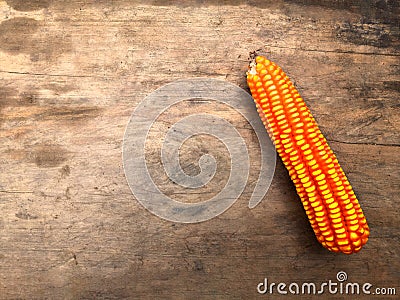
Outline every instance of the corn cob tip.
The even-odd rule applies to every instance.
[[[257,52],[255,51],[249,53],[249,60],[248,71],[246,72],[246,76],[250,76],[255,75],[257,74],[256,67],[256,62]]]
[[[254,61],[251,61],[249,65],[249,69],[246,74],[247,76],[251,75],[255,75],[257,74],[256,67],[257,63],[256,65],[255,59]]]
[[[258,50],[250,52],[249,55],[249,60],[251,61],[255,60],[255,59],[258,55],[258,51],[262,50],[260,49],[258,49]]]

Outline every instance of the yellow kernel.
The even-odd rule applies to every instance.
[[[313,207],[316,207],[321,205],[321,202],[318,200],[311,203],[312,208]]]
[[[340,207],[339,207],[332,209],[330,212],[330,213],[335,214],[340,212]]]
[[[345,228],[341,227],[343,228],[336,229],[335,232],[338,234],[346,233],[344,232],[346,231]]]
[[[326,153],[326,151],[324,150],[320,151],[319,154],[320,156],[324,156]]]
[[[357,231],[359,229],[359,225],[357,224],[355,225],[349,226],[349,230],[352,231]]]
[[[292,114],[291,117],[291,118],[295,118],[299,116],[299,114],[300,113],[296,112]]]
[[[305,142],[305,140],[303,139],[301,140],[299,140],[296,142],[298,146],[300,146],[304,144]]]
[[[286,125],[282,126],[282,128],[286,128],[288,129],[283,130],[284,133],[290,133],[291,132],[291,128],[287,128],[288,127],[287,123]],[[285,122],[286,124],[286,119]]]
[[[352,220],[348,222],[350,225],[354,225],[359,223],[357,219],[353,220]]]
[[[312,171],[312,175],[316,176],[322,173],[323,172],[319,169],[320,170],[317,170],[313,172]]]
[[[331,219],[336,219],[341,217],[341,214],[340,213],[336,213],[334,214],[330,214]]]
[[[303,172],[300,174],[298,174],[298,178],[301,180],[302,179],[306,176],[308,175],[304,172],[303,174]]]
[[[345,190],[341,190],[343,191],[339,191],[337,194],[337,196],[341,196],[345,195],[346,191],[345,193]]]
[[[321,233],[324,237],[326,237],[331,235],[331,232],[328,230],[324,231]]]
[[[328,154],[326,154],[320,158],[323,160],[326,160],[328,158]]]
[[[272,76],[269,74],[267,74],[263,77],[263,81],[266,82],[272,79]]]
[[[337,171],[334,169],[330,169],[326,172],[331,175],[335,173]],[[336,174],[336,176],[337,176],[337,175]]]
[[[279,95],[277,91],[275,90],[273,90],[269,93],[270,97],[271,97],[275,95]]]
[[[329,236],[325,238],[327,240],[325,241],[332,242],[334,241],[334,237],[333,236]]]
[[[325,221],[320,221],[322,222],[318,222],[318,226],[320,227],[324,227],[328,226],[327,222]]]
[[[267,61],[269,65],[270,61],[263,56],[256,56],[255,60],[257,64],[263,64],[263,63],[267,64]]]
[[[296,135],[295,138],[295,140],[300,140],[304,139],[304,136],[300,134],[301,135]]]
[[[290,159],[291,161],[295,161],[299,159],[299,156],[295,155],[296,156],[291,156]]]
[[[330,190],[328,189],[325,190],[320,193],[325,196],[325,195],[330,194]]]
[[[308,150],[305,150],[303,154],[306,156],[311,154],[312,153],[311,149],[306,149]]]
[[[321,186],[320,187],[321,192],[322,191],[328,188],[328,185],[326,184]]]
[[[298,123],[300,120],[300,118],[295,118],[293,121],[293,123]]]
[[[319,231],[325,232],[330,228],[327,226],[325,226],[323,227],[318,228],[321,230]]]
[[[306,183],[302,186],[305,188],[307,188],[311,186],[312,184],[312,182],[310,181]]]
[[[337,244],[340,246],[348,245],[348,242],[345,240],[340,240],[336,242],[338,243]]]
[[[305,151],[306,150],[310,148],[309,144],[304,144],[306,145],[301,146],[301,150]]]
[[[315,212],[319,212],[323,210],[323,207],[321,206],[319,206],[315,208],[314,209]]]
[[[304,168],[304,164],[302,163],[298,164],[300,165],[295,166],[295,170],[298,170]]]
[[[315,189],[316,189],[314,185],[306,189],[306,192],[309,193],[315,191]]]
[[[307,197],[312,197],[316,196],[316,192],[314,191],[315,192],[311,192],[307,194],[309,196]]]
[[[305,159],[310,161],[311,160],[312,160],[314,156],[311,154],[306,156],[305,155]]]
[[[279,126],[283,126],[282,125],[287,123],[286,119],[283,119],[281,120],[277,123]]]
[[[337,202],[333,202],[335,203],[332,203],[328,205],[329,209],[333,209],[337,207],[338,207],[338,203]]]
[[[301,180],[301,184],[302,182],[303,184],[310,181],[310,179],[308,176],[304,178]]]
[[[265,82],[265,87],[268,87],[273,85],[274,84],[273,80],[269,80]]]
[[[341,201],[342,203],[342,205],[346,205],[350,203],[351,202],[350,199],[347,198],[347,199]]]
[[[346,216],[346,220],[353,220],[357,219],[357,215],[355,214],[351,214],[353,215],[348,215]]]
[[[279,121],[285,118],[285,115],[279,115],[279,117],[278,115],[276,119]]]
[[[272,109],[273,112],[279,110],[281,110],[283,113],[283,106],[281,105],[276,105],[278,106],[274,106]]]
[[[309,138],[311,138],[311,139],[315,137],[316,135],[316,133],[311,133],[310,135],[309,133]]]
[[[352,215],[355,214],[355,209],[353,208],[346,212],[348,215]],[[347,205],[346,208],[347,210]]]
[[[315,159],[314,159],[309,162],[309,166],[312,166],[316,164],[317,163]]]
[[[318,199],[317,198],[317,197],[310,197],[309,200],[309,202],[313,202]]]

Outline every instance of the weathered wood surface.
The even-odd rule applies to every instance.
[[[335,281],[337,271],[346,271],[351,282],[370,282],[376,287],[395,287],[400,294],[399,206],[399,127],[399,83],[400,79],[399,6],[397,1],[200,1],[188,1],[172,4],[168,1],[105,1],[11,0],[0,2],[0,299],[187,298],[256,298],[256,285],[266,277],[275,282]],[[262,47],[293,78],[338,157],[359,198],[371,228],[371,239],[361,252],[353,256],[335,255],[322,248],[314,237],[298,198],[282,163],[278,161],[274,180],[266,198],[253,210],[248,209],[247,205],[257,174],[253,170],[246,190],[233,207],[215,219],[199,224],[175,224],[152,215],[135,200],[127,184],[122,167],[121,146],[125,127],[134,108],[145,96],[164,84],[180,78],[205,77],[223,79],[246,89],[245,76],[248,52]],[[229,172],[229,160],[224,159],[224,149],[213,139],[201,136],[182,148],[182,159],[187,165],[187,172],[196,172],[196,154],[191,145],[220,156],[219,180],[202,193],[177,192],[172,184],[164,180],[157,181],[166,192],[184,201],[201,201],[217,192]],[[160,128],[194,109],[198,111],[219,111],[235,125],[248,142],[254,170],[258,168],[255,135],[241,116],[218,104],[210,102],[168,111],[160,121]],[[150,171],[161,179],[163,174],[157,164],[160,139],[154,131],[148,147]]]

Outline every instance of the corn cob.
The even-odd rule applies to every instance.
[[[310,111],[292,83],[279,66],[262,56],[254,55],[247,74],[247,81],[261,118],[294,184],[315,234],[319,242],[330,251],[348,254],[358,252],[368,239],[369,230],[366,220],[356,197],[350,184],[338,162],[335,155],[327,143]]]

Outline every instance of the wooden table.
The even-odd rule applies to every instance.
[[[395,287],[400,294],[399,215],[400,211],[399,138],[399,83],[400,79],[399,6],[397,1],[236,1],[180,1],[172,4],[168,1],[108,1],[9,0],[0,4],[0,299],[93,299],[154,298],[249,299],[257,297],[257,284],[267,278],[269,282],[299,283],[335,281],[338,271],[347,272],[348,282],[371,283],[374,287]],[[124,130],[133,111],[146,95],[174,80],[201,77],[221,79],[246,89],[245,74],[249,52],[260,48],[282,67],[294,81],[342,165],[360,201],[371,228],[371,239],[360,253],[349,256],[330,253],[317,242],[287,172],[279,159],[272,185],[261,203],[252,210],[247,207],[257,175],[259,146],[254,143],[255,135],[244,118],[228,107],[214,102],[184,103],[164,113],[150,135],[146,148],[150,171],[164,193],[180,201],[197,202],[217,194],[229,174],[230,167],[226,151],[214,137],[197,136],[182,148],[181,156],[188,173],[198,173],[198,149],[219,156],[217,178],[201,192],[180,188],[168,181],[158,163],[163,130],[192,111],[218,112],[236,126],[247,142],[253,168],[244,192],[231,208],[216,218],[197,224],[172,223],[151,214],[133,196],[125,178],[121,155]],[[325,291],[325,298],[334,297]],[[337,292],[336,299],[345,298]]]

